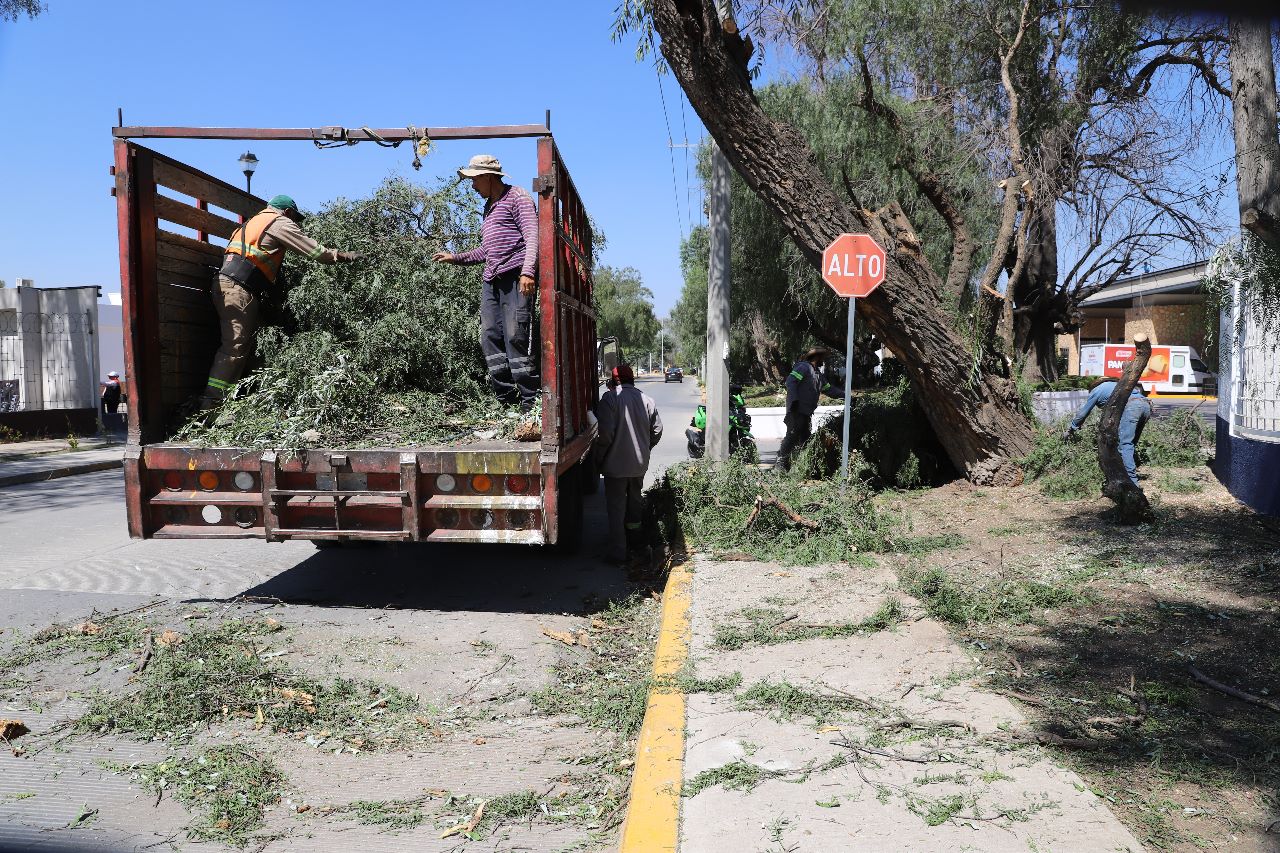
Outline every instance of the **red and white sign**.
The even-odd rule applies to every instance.
[[[824,250],[822,262],[822,277],[840,297],[865,297],[883,282],[885,275],[885,252],[868,234],[841,234]]]
[[[1141,383],[1163,383],[1169,381],[1171,360],[1170,347],[1152,347],[1152,353],[1147,366],[1140,378]],[[1102,375],[1118,379],[1122,377],[1126,364],[1136,358],[1136,348],[1132,346],[1124,346],[1106,345]]]

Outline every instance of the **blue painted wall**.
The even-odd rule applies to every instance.
[[[1280,516],[1280,443],[1266,442],[1231,436],[1228,424],[1220,415],[1217,420],[1216,441],[1216,457],[1213,467],[1215,475],[1227,487],[1231,494],[1258,513],[1273,516]]]

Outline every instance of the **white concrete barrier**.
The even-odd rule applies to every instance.
[[[785,407],[748,407],[747,412],[752,418],[751,434],[757,440],[780,440],[787,434],[784,420],[786,412]],[[815,411],[811,419],[811,428],[816,431],[830,418],[841,413],[844,406],[820,406]]]

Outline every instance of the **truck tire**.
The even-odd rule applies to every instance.
[[[554,546],[556,553],[568,555],[576,553],[581,547],[583,531],[583,498],[585,469],[582,462],[568,469],[558,477],[557,493],[558,538]]]

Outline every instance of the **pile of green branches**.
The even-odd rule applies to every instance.
[[[194,419],[179,429],[176,438],[205,446],[299,449],[309,447],[413,446],[501,436],[517,422],[488,391],[479,340],[479,269],[434,263],[430,256],[440,250],[459,251],[479,243],[479,210],[476,197],[449,179],[428,190],[394,176],[363,200],[338,199],[306,221],[305,230],[326,246],[364,255],[357,263],[326,266],[289,254],[280,286],[266,300],[267,317],[257,339],[257,365],[211,417]]]
[[[762,470],[750,463],[733,457],[722,464],[702,460],[673,466],[651,492],[649,503],[661,535],[668,541],[710,554],[741,553],[757,559],[793,565],[811,565],[852,560],[860,553],[892,551],[892,520],[873,503],[871,488],[859,481],[850,482],[842,495],[837,479],[809,480]]]

